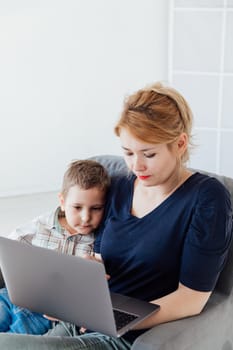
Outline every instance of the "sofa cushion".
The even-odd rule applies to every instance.
[[[121,176],[119,175],[124,175],[128,174],[128,169],[123,158],[123,157],[115,155],[98,155],[100,156],[96,156],[89,158],[95,160],[102,164],[108,171],[109,175],[112,177]]]

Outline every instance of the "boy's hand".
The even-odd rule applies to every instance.
[[[51,321],[54,321],[59,322],[59,320],[50,316],[44,314],[43,316]]]
[[[59,320],[50,316],[44,314],[43,316],[51,321],[59,322]],[[84,334],[86,332],[86,328],[82,327],[81,326],[79,330],[80,334]]]
[[[84,334],[86,332],[86,328],[82,327],[81,326],[79,330],[80,334]]]

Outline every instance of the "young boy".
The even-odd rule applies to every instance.
[[[94,233],[100,223],[103,216],[106,194],[110,184],[110,179],[106,171],[102,165],[95,161],[91,160],[79,160],[71,163],[64,175],[62,189],[59,195],[60,206],[54,211],[38,217],[31,222],[16,229],[9,237],[30,244],[59,251],[67,254],[79,256],[91,255],[93,253]],[[43,334],[51,328],[51,322],[42,315],[19,307],[10,302],[6,288],[0,289],[0,332],[32,334]]]

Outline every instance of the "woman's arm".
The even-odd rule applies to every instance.
[[[150,328],[156,325],[167,322],[172,321],[190,316],[193,316],[198,314],[202,311],[210,296],[212,292],[202,292],[191,289],[185,286],[180,283],[178,289],[174,292],[151,302],[160,305],[160,310],[156,313],[143,321],[133,329],[139,329]]]
[[[195,286],[210,289],[214,288],[217,278],[224,265],[230,245],[232,233],[232,216],[231,203],[229,194],[223,186],[215,179],[209,178],[202,182],[199,192],[198,200],[189,230],[186,236],[185,244],[183,249],[182,262],[180,273],[180,277],[182,281],[187,281]],[[161,306],[160,310],[155,314],[143,321],[138,325],[137,329],[149,328],[159,324],[191,316],[197,315],[202,311],[212,292],[204,292],[189,288],[180,283],[177,290],[161,298],[151,301]]]

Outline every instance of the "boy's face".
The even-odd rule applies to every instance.
[[[68,225],[67,230],[72,234],[88,234],[92,232],[98,227],[100,223],[103,216],[104,211],[105,197],[105,193],[97,187],[95,187],[85,190],[81,188],[77,185],[71,187],[65,197],[61,193],[59,196],[60,200],[61,208],[65,213],[66,221]]]

